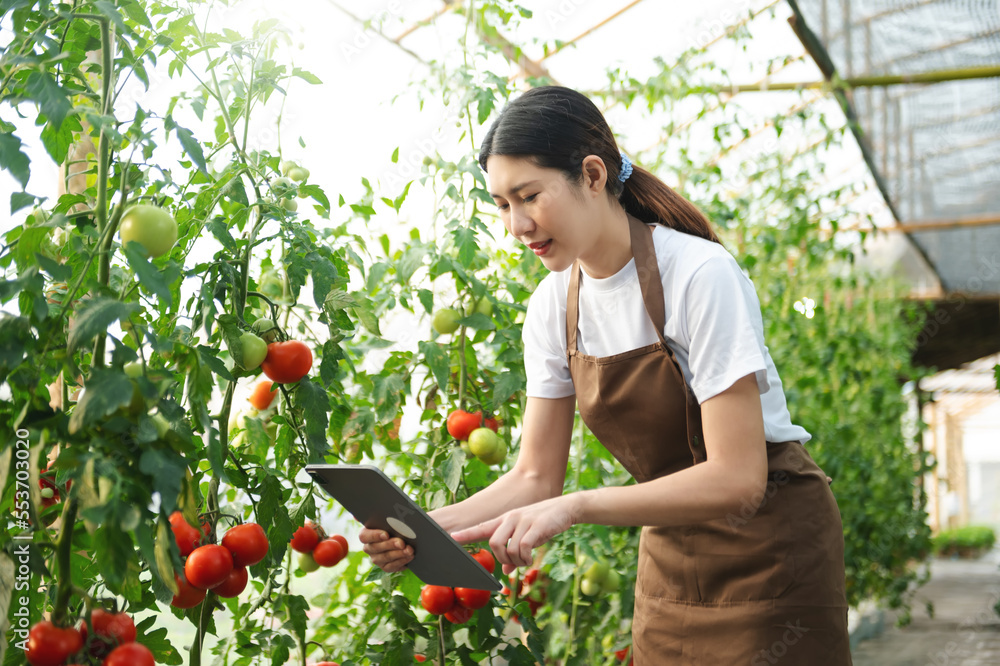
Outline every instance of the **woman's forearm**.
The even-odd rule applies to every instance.
[[[493,518],[509,510],[537,502],[553,496],[552,489],[547,489],[544,480],[521,472],[515,467],[489,486],[460,502],[431,511],[429,515],[447,531],[452,532],[472,526]]]
[[[702,522],[732,516],[736,521],[745,520],[752,516],[770,489],[766,486],[766,476],[752,481],[736,481],[733,470],[710,460],[678,472],[644,483],[628,486],[607,487],[576,492],[565,497],[573,503],[574,524],[582,523],[620,526],[675,526]]]

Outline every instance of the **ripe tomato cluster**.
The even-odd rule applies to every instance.
[[[526,598],[533,618],[545,601],[548,594],[542,586],[542,580],[539,580],[540,572],[539,568],[530,568],[521,579],[511,578],[512,587],[516,589],[516,594],[506,584],[501,593],[508,597],[511,605],[515,604],[517,600]],[[519,618],[516,612],[513,616],[514,621],[519,623]]]
[[[210,535],[208,525],[203,523],[201,532],[188,524],[180,512],[176,512],[169,518],[181,556],[186,557],[183,575],[174,574],[178,592],[171,601],[172,606],[183,609],[191,608],[201,603],[209,590],[224,598],[235,598],[246,588],[249,578],[247,568],[262,561],[266,556],[269,549],[269,543],[263,528],[255,523],[244,523],[230,528],[223,537],[221,544],[206,543],[200,546],[203,534],[206,541]]]
[[[346,538],[341,535],[327,537],[322,527],[310,522],[299,528],[294,532],[290,542],[292,549],[300,554],[298,560],[300,569],[308,573],[316,570],[320,567],[332,567],[339,563],[349,553],[349,546]]]
[[[488,605],[491,594],[488,590],[481,590],[470,588],[426,585],[422,588],[420,599],[422,607],[430,613],[436,615],[442,615],[452,623],[461,624],[468,621],[471,617],[473,611]],[[488,550],[480,549],[472,555],[486,570],[492,573],[495,567],[495,561],[493,555]]]
[[[33,666],[61,666],[70,663],[70,659],[83,651],[93,659],[103,659],[102,666],[153,666],[155,661],[150,649],[136,642],[137,632],[133,619],[126,613],[113,613],[97,607],[92,612],[89,621],[94,633],[90,638],[87,623],[83,622],[77,627],[59,627],[47,620],[36,623],[29,631],[25,655],[27,662]],[[79,655],[81,660],[87,657]]]
[[[470,456],[474,455],[487,465],[499,464],[505,460],[507,455],[507,449],[506,442],[497,435],[499,428],[499,421],[492,417],[484,417],[482,410],[472,413],[463,410],[454,410],[447,416],[447,430],[452,437],[459,441],[462,448]]]

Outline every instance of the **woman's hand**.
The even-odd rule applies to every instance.
[[[360,532],[359,539],[363,545],[363,549],[372,559],[373,563],[387,573],[394,573],[402,570],[414,557],[413,548],[405,544],[401,538],[391,536],[382,530],[365,528]]]
[[[494,519],[489,520],[472,527],[452,533],[452,537],[457,541],[464,544],[487,540],[493,553],[503,566],[503,572],[508,575],[518,567],[531,565],[533,559],[532,550],[575,524],[576,506],[574,495],[562,495],[509,511]]]

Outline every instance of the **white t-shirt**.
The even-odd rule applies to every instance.
[[[802,427],[792,423],[779,376],[764,341],[760,305],[753,284],[725,248],[716,243],[660,225],[654,225],[653,240],[664,291],[666,320],[663,334],[699,404],[731,387],[739,378],[754,372],[760,393],[766,439],[771,442],[808,441],[812,436]],[[579,309],[578,350],[598,358],[613,355],[658,342],[657,334],[644,306],[633,258],[616,275],[600,279],[581,274]],[[566,356],[566,301],[571,269],[546,275],[530,299],[522,332],[528,397],[559,398],[575,394]]]

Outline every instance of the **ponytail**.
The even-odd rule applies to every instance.
[[[712,228],[708,220],[696,206],[646,169],[633,164],[633,171],[624,184],[624,188],[619,197],[619,201],[626,211],[646,223],[656,223],[721,244],[720,240]]]

